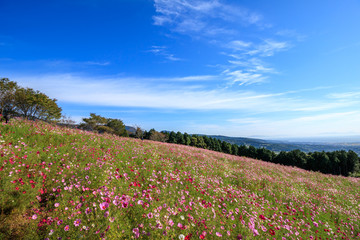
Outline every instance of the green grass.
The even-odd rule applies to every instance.
[[[102,135],[54,126],[41,122],[34,122],[15,119],[10,123],[0,125],[0,157],[0,239],[100,239],[182,239],[219,239],[301,239],[360,239],[360,183],[359,179],[327,175],[241,157],[237,157],[207,150],[178,145],[124,138],[108,135]]]

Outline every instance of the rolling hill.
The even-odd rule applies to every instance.
[[[327,239],[355,239],[360,237],[360,179],[328,175],[251,159],[180,145],[103,135],[36,122],[13,119],[10,124],[0,124],[0,151],[1,155],[0,170],[0,239],[195,239]]]

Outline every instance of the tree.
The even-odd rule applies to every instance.
[[[233,155],[238,155],[239,148],[237,144],[232,144],[232,150],[231,151]]]
[[[136,130],[134,136],[135,134],[135,138],[143,139],[144,137],[144,131],[138,126],[136,126]]]
[[[14,113],[14,98],[16,89],[18,89],[18,86],[16,82],[11,81],[7,78],[1,78],[0,81],[0,113],[6,120],[7,121],[9,117],[8,115],[12,113]]]
[[[107,123],[107,119],[106,118],[99,115],[97,115],[94,113],[90,113],[90,117],[88,118],[84,118],[82,119],[83,123],[81,123],[79,127],[82,129],[90,131],[96,131],[98,130],[98,126],[103,126]]]
[[[106,118],[101,116],[94,113],[90,113],[90,117],[88,118],[83,118],[83,123],[80,124],[80,128],[86,130],[92,131],[96,131],[100,133],[109,133],[114,134],[119,136],[123,136],[127,137],[128,135],[125,126],[122,121],[118,119]]]
[[[185,142],[184,135],[180,132],[178,131],[176,134],[176,143],[179,144],[183,144],[184,146]]]
[[[128,137],[128,132],[127,132],[124,124],[120,119],[116,119],[108,118],[107,121],[106,126],[112,129],[114,134],[120,136]]]
[[[231,144],[225,141],[222,141],[222,143],[221,147],[223,152],[226,153],[231,154],[232,152],[232,148]]]
[[[170,143],[177,143],[177,137],[175,132],[173,131],[171,131],[169,136],[168,141]]]
[[[168,140],[167,135],[161,132],[153,131],[151,134],[149,139],[154,141],[165,142]]]
[[[192,135],[191,138],[190,146],[195,146],[193,147],[197,146],[198,139],[197,138],[195,135]]]
[[[191,141],[191,139],[188,133],[187,134],[185,131],[184,136],[185,145],[190,145]]]
[[[57,120],[61,118],[61,109],[56,102],[58,100],[49,98],[46,94],[39,92],[41,91],[36,91],[30,88],[17,88],[14,94],[14,112],[22,116],[27,119],[31,119],[33,120],[38,119],[48,121]]]

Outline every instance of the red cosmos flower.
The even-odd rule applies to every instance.
[[[192,233],[191,233],[185,237],[185,240],[190,240],[192,236]]]
[[[204,239],[205,237],[202,233],[199,237],[200,239]]]
[[[263,215],[259,215],[259,217],[261,220],[265,220],[267,218]]]
[[[273,229],[269,229],[269,233],[272,235],[275,235],[275,231]]]

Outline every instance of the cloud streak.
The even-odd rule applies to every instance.
[[[175,57],[173,54],[168,53],[167,48],[166,46],[152,46],[152,48],[147,52],[150,52],[158,56],[161,56],[168,60],[173,61],[180,61],[183,59]]]
[[[359,103],[357,102],[349,102],[325,99],[322,101],[318,101],[306,99],[300,99],[296,93],[303,90],[275,93],[259,93],[252,91],[234,91],[227,89],[209,89],[200,85],[193,85],[199,82],[216,80],[215,76],[207,75],[201,76],[192,76],[173,78],[155,78],[117,77],[101,79],[73,74],[53,74],[40,76],[14,77],[13,80],[18,81],[20,85],[34,88],[42,91],[51,96],[55,96],[59,101],[80,104],[102,106],[125,107],[138,107],[168,109],[201,110],[228,110],[241,111],[253,114],[284,112],[312,112],[316,111],[334,109]],[[182,83],[187,82],[186,86]]]
[[[192,33],[199,33],[207,35],[211,35],[229,33],[230,35],[233,31],[221,26],[225,24],[216,23],[220,21],[227,22],[236,22],[240,20],[242,23],[247,25],[252,24],[256,24],[260,22],[262,18],[261,15],[243,8],[228,5],[216,0],[205,1],[201,0],[174,0],[170,1],[166,0],[154,0],[154,6],[157,13],[153,18],[155,25],[164,26],[168,25],[173,31],[189,34]]]

